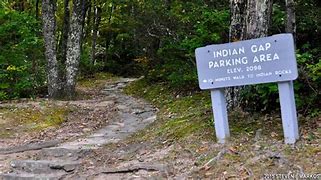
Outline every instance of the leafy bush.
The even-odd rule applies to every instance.
[[[171,86],[175,88],[188,89],[194,89],[198,87],[197,82],[197,74],[194,65],[181,61],[174,61],[169,63],[165,63],[164,65],[160,65],[149,71],[147,78],[150,82],[168,82]]]
[[[222,43],[227,39],[226,36],[228,34],[229,14],[227,9],[220,10],[216,10],[204,4],[201,5],[197,3],[188,2],[185,6],[181,6],[181,3],[177,3],[170,13],[171,16],[176,18],[171,20],[176,22],[180,26],[175,30],[176,36],[164,36],[161,40],[163,46],[160,47],[157,52],[157,58],[160,60],[152,62],[158,64],[152,67],[147,76],[152,81],[167,81],[172,86],[177,88],[179,87],[183,89],[197,89],[198,85],[197,80],[195,57],[194,53],[196,48],[210,44]]]
[[[42,52],[43,42],[39,35],[40,24],[36,19],[24,13],[20,13],[13,11],[6,12],[6,11],[0,9],[0,86],[0,100],[21,97],[29,97],[36,93],[38,88],[44,85],[45,79],[45,72]]]
[[[297,58],[299,74],[298,79],[294,83],[295,92],[296,96],[296,103],[297,107],[301,113],[305,114],[309,114],[313,112],[319,111],[321,94],[321,59],[317,60],[316,55],[313,55],[313,50],[307,51],[303,53],[297,52]],[[256,85],[251,86],[247,86],[243,89],[241,94],[242,100],[242,106],[245,110],[254,112],[265,111],[271,111],[279,109],[279,96],[278,92],[277,83],[272,83],[268,84]]]

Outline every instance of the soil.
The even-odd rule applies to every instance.
[[[5,103],[0,105],[0,109],[23,109],[38,109],[45,114],[45,109],[67,109],[64,122],[34,132],[21,128],[27,123],[23,120],[18,128],[7,123],[10,132],[15,131],[6,138],[2,138],[0,153],[0,170],[2,179],[91,179],[99,180],[112,179],[257,179],[268,178],[273,175],[298,175],[309,175],[320,178],[321,158],[321,153],[319,133],[320,127],[320,118],[313,121],[316,127],[310,131],[315,132],[315,136],[309,139],[302,135],[302,140],[294,145],[285,145],[273,130],[268,136],[259,129],[249,134],[243,134],[225,144],[218,144],[214,138],[212,130],[205,129],[197,133],[192,133],[181,140],[169,134],[158,134],[153,132],[166,132],[158,129],[164,123],[159,115],[158,109],[144,100],[125,95],[122,88],[137,79],[119,78],[111,81],[100,81],[98,86],[91,88],[84,86],[80,87],[81,92],[78,100],[70,101],[53,101],[43,100]],[[4,122],[12,122],[5,113],[0,115]],[[305,134],[307,128],[303,126],[301,133]]]
[[[1,108],[8,109],[39,109],[44,108],[43,101],[47,103],[45,108],[62,107],[69,109],[65,121],[57,126],[46,128],[36,132],[23,130],[14,127],[6,128],[11,131],[17,131],[1,141],[2,148],[0,150],[0,170],[2,173],[1,177],[4,179],[27,178],[44,178],[49,177],[52,179],[71,178],[76,174],[81,174],[75,169],[79,169],[84,164],[83,158],[89,154],[91,154],[94,149],[98,149],[107,144],[119,142],[131,134],[145,127],[156,119],[156,110],[153,106],[142,100],[125,95],[121,92],[125,85],[137,79],[121,78],[111,82],[106,82],[104,87],[97,92],[91,91],[85,88],[81,89],[83,95],[89,94],[90,99],[69,101],[50,101],[46,100],[5,103],[1,104]],[[82,172],[81,176],[85,178],[90,176],[87,172]],[[13,123],[13,119],[7,118],[4,113],[3,119]],[[71,166],[71,171],[64,168]],[[21,122],[21,126],[26,125]],[[11,125],[8,122],[7,126]]]

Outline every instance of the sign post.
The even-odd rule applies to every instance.
[[[211,90],[211,94],[212,106],[214,114],[215,124],[216,137],[217,137],[219,143],[225,143],[226,138],[230,136],[228,121],[226,105],[226,101],[223,88],[219,89],[215,89]]]
[[[294,92],[293,87],[293,82],[291,81],[287,81],[285,82],[280,82],[278,83],[279,95],[281,108],[282,126],[283,124],[284,137],[285,143],[290,144],[291,144],[295,143],[297,139],[299,139],[298,125],[296,109],[295,104]]]
[[[224,87],[228,87],[263,83],[278,82],[282,119],[285,141],[285,143],[293,144],[299,138],[298,127],[295,103],[293,87],[293,82],[298,76],[297,66],[294,49],[294,43],[292,34],[279,34],[273,36],[237,42],[217,45],[211,45],[195,49],[199,84],[201,89],[207,89],[211,90],[211,94],[213,109],[216,135],[220,143],[224,143],[226,139],[230,135],[229,131],[225,97],[224,96]]]

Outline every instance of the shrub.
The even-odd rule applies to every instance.
[[[0,100],[21,97],[29,97],[35,94],[38,88],[44,85],[45,79],[45,72],[42,49],[43,51],[43,41],[39,36],[40,24],[35,18],[25,13],[19,13],[15,11],[11,11],[7,12],[0,9],[0,86]]]

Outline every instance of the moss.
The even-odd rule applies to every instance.
[[[187,116],[183,118],[179,119],[174,119],[169,121],[159,128],[158,135],[165,134],[171,139],[178,139],[185,138],[192,134],[197,132],[198,131],[204,129],[202,128],[208,124],[202,123],[202,122],[198,120],[194,121],[190,121]]]
[[[140,96],[150,101],[157,106],[160,110],[158,113],[158,119],[151,127],[153,130],[143,133],[136,134],[135,138],[138,139],[138,138],[146,140],[161,137],[165,139],[174,139],[177,141],[186,140],[190,135],[203,133],[204,130],[209,130],[212,125],[208,117],[207,112],[211,109],[209,97],[209,94],[205,92],[197,93],[192,95],[184,96],[180,96],[172,89],[167,85],[163,83],[158,84],[148,85],[148,82],[143,79],[133,83],[125,88],[125,93],[136,96]],[[142,89],[145,89],[142,94]]]
[[[34,128],[32,129],[39,130],[50,127],[55,127],[60,125],[65,121],[67,116],[70,111],[70,109],[56,107],[49,110],[49,109],[43,113],[41,113],[38,117],[34,119],[34,122],[37,122],[36,126],[32,127]]]
[[[9,137],[17,133],[32,131],[39,131],[46,128],[58,126],[65,122],[69,113],[72,109],[68,107],[61,107],[50,105],[47,103],[40,103],[41,105],[40,107],[20,108],[7,107],[0,110],[2,122],[0,126],[5,127],[0,130],[0,137]]]
[[[87,88],[91,89],[92,88],[96,88],[98,87],[99,89],[105,85],[106,84],[106,80],[115,81],[113,80],[119,79],[113,75],[109,73],[96,73],[98,74],[94,74],[93,77],[87,78],[89,77],[84,78],[86,77],[81,78],[78,82],[78,86],[82,88]]]
[[[8,132],[2,131],[0,131],[0,138],[10,138],[12,136],[12,132],[6,131]]]
[[[138,97],[142,97],[160,107],[169,103],[174,99],[173,92],[172,92],[167,84],[163,83],[159,84],[154,84],[152,85],[144,79],[140,80],[132,83],[124,89],[124,92],[130,95],[136,96]]]

